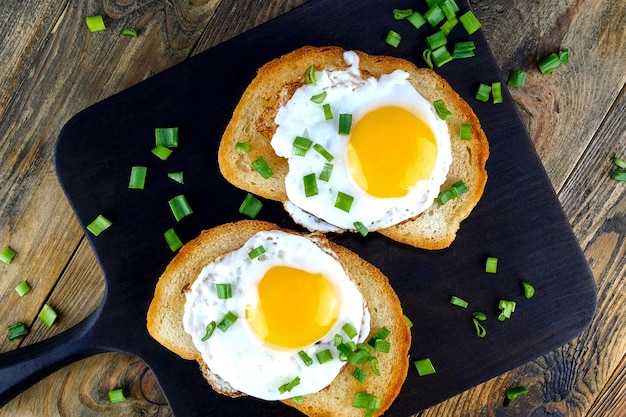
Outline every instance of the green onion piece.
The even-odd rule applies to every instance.
[[[394,9],[393,11],[393,15],[395,20],[402,20],[406,19],[413,14],[413,13],[412,9]]]
[[[523,282],[521,283],[523,288],[525,298],[528,299],[532,298],[534,296],[535,290],[533,286],[529,283],[525,281],[521,281]]]
[[[113,223],[107,219],[101,214],[100,214],[88,225],[86,227],[94,236],[98,236],[105,230],[109,228]]]
[[[444,205],[450,200],[459,196],[469,191],[466,185],[463,180],[460,180],[455,183],[449,188],[441,191],[436,199],[437,203],[440,205]]]
[[[278,391],[282,394],[286,392],[290,392],[294,387],[300,384],[300,378],[296,376],[293,380],[278,387]]]
[[[355,367],[355,369],[352,374],[354,378],[355,378],[361,383],[363,383],[365,380],[367,376],[367,372],[362,369],[358,367]]]
[[[20,322],[17,322],[13,324],[8,326],[8,330],[9,332],[8,336],[8,340],[11,341],[20,337],[24,336],[28,334],[28,329],[25,324]]]
[[[454,296],[452,296],[450,300],[450,303],[456,306],[463,308],[467,308],[468,306],[468,302],[458,297]]]
[[[434,63],[437,67],[440,67],[454,59],[445,46],[442,46],[432,51],[432,59]]]
[[[260,157],[251,163],[253,167],[262,177],[266,179],[270,178],[273,174],[273,171],[265,159],[262,156]]]
[[[511,315],[515,310],[516,305],[515,301],[504,300],[500,300],[498,308],[501,310],[501,314],[499,315],[498,320],[503,321],[511,317]]]
[[[487,318],[486,314],[485,313],[480,311],[477,311],[473,313],[473,318],[474,318],[481,321],[485,321]]]
[[[180,220],[193,212],[189,204],[184,195],[179,195],[174,197],[168,201],[171,210],[176,220],[177,221],[181,221]]]
[[[439,99],[440,100],[436,100],[433,104],[437,113],[438,117],[442,120],[446,120],[452,117],[453,115],[447,108],[443,100]]]
[[[153,148],[151,152],[161,160],[165,160],[170,156],[173,151],[170,149],[161,145],[158,145],[154,148]]]
[[[312,359],[305,351],[302,350],[297,353],[307,367],[312,365],[313,364],[313,360]]]
[[[247,153],[251,150],[251,144],[248,142],[237,142],[235,146],[235,151],[236,149],[237,154],[241,155]]]
[[[434,6],[436,5],[438,6],[442,4],[443,0],[426,0],[426,2],[429,8]]]
[[[350,339],[353,339],[358,333],[356,329],[349,323],[345,323],[342,327],[342,329]]]
[[[147,170],[147,167],[143,166],[134,166],[131,168],[131,172],[129,181],[128,188],[133,189],[144,189]]]
[[[613,162],[613,164],[622,169],[626,169],[626,161],[622,160],[621,158],[615,157],[614,158],[612,162]]]
[[[334,168],[333,164],[326,162],[323,169],[318,178],[322,181],[328,182],[332,173],[333,168]]]
[[[470,124],[462,123],[460,126],[460,139],[463,140],[471,140],[472,129],[472,125]]]
[[[217,324],[215,321],[211,321],[206,327],[206,331],[205,334],[201,340],[203,342],[209,339],[212,335],[217,326]]]
[[[522,87],[525,85],[527,74],[527,72],[519,70],[513,70],[510,74],[507,83],[507,85],[515,87]]]
[[[432,52],[432,50],[430,49],[425,49],[423,52],[422,56],[425,62],[430,69],[433,69]]]
[[[228,330],[237,320],[238,316],[233,313],[230,310],[224,317],[217,325],[217,328],[224,332]]]
[[[626,172],[617,170],[614,170],[611,175],[611,177],[613,180],[620,181],[626,181]]]
[[[232,298],[232,285],[229,283],[216,283],[216,287],[217,295],[218,299],[228,299]]]
[[[445,17],[444,13],[438,5],[432,5],[434,6],[430,7],[428,11],[423,15],[426,20],[430,23],[432,27],[436,27]]]
[[[333,358],[331,351],[328,348],[324,350],[316,353],[316,357],[319,363],[322,364],[332,360]]]
[[[469,11],[459,17],[459,20],[465,29],[468,34],[470,35],[479,30],[482,26],[472,11]]]
[[[494,257],[487,257],[486,261],[485,270],[488,273],[496,273],[497,271],[498,258]]]
[[[165,128],[155,128],[155,143],[157,146],[160,145],[169,148],[178,147],[178,127],[169,127]]]
[[[459,22],[457,18],[455,17],[451,17],[453,18],[448,18],[440,27],[440,29],[443,33],[444,35],[448,36],[452,30],[458,23]],[[454,58],[454,53],[453,56]]]
[[[478,318],[474,317],[472,320],[476,331],[477,336],[480,338],[484,338],[486,335],[486,329],[480,322]]]
[[[501,89],[501,82],[493,82],[491,86],[492,88],[491,93],[492,91],[493,103],[495,104],[502,103],[503,99]]]
[[[291,398],[294,403],[298,405],[300,405],[304,403],[304,397],[300,395],[296,396]]]
[[[96,15],[94,16],[90,16],[86,17],[86,23],[89,31],[92,32],[104,31],[106,28],[102,15]]]
[[[336,347],[343,343],[343,336],[339,334],[335,334],[333,342],[334,346]]]
[[[313,173],[304,176],[303,178],[304,190],[306,198],[311,197],[319,194],[316,179],[316,175]]]
[[[415,11],[411,14],[411,15],[407,17],[407,20],[417,29],[421,28],[427,21],[419,12]]]
[[[425,358],[414,361],[414,365],[416,368],[418,372],[419,376],[424,376],[434,374],[436,373],[435,369],[430,359],[431,358]]]
[[[512,388],[507,390],[505,395],[508,400],[513,400],[517,398],[518,396],[523,395],[528,393],[528,389],[523,386],[519,386],[521,387]]]
[[[339,124],[338,133],[341,135],[348,135],[350,132],[352,121],[352,115],[350,114],[340,114],[339,119]]]
[[[569,63],[569,49],[565,48],[563,49],[561,49],[558,54],[561,65]]]
[[[373,337],[375,339],[381,339],[383,340],[387,338],[391,333],[391,331],[387,328],[383,326],[377,331]]]
[[[381,408],[381,402],[379,398],[371,394],[364,392],[359,392],[355,394],[353,401],[353,408],[360,408],[370,410],[375,410]]]
[[[244,200],[239,208],[239,213],[244,214],[253,219],[255,218],[263,206],[262,202],[258,200],[255,196],[248,192]]]
[[[483,102],[487,102],[489,99],[491,91],[492,86],[481,83],[480,84],[476,95],[476,99]]]
[[[131,28],[124,28],[121,33],[123,36],[138,37],[138,33],[135,29]]]
[[[317,104],[322,104],[325,99],[327,95],[327,93],[326,91],[322,91],[321,93],[314,95],[310,98],[311,101]]]
[[[413,322],[405,315],[403,315],[403,317],[405,321],[405,322],[409,328],[412,328],[413,326]]]
[[[559,57],[556,53],[553,53],[541,59],[538,63],[538,67],[541,73],[546,74],[551,72],[557,69],[561,64]]]
[[[16,251],[9,246],[5,246],[0,253],[0,260],[6,264],[8,265],[10,264],[17,253]]]
[[[454,0],[445,0],[441,2],[440,3],[440,7],[446,18],[449,19],[456,16],[456,13],[460,10],[458,6]]]
[[[304,77],[304,83],[307,84],[316,84],[315,68],[313,65],[309,66],[305,72]]]
[[[330,104],[327,103],[323,105],[323,109],[324,115],[326,120],[329,120],[333,119],[333,116]]]
[[[401,40],[401,35],[396,32],[392,30],[389,30],[386,36],[385,42],[389,45],[397,48]]]
[[[297,136],[294,140],[292,146],[292,154],[298,156],[305,156],[311,146],[313,142],[309,139],[301,136]]]
[[[47,304],[44,304],[44,305],[38,315],[39,318],[49,327],[51,327],[56,320],[57,316],[57,315],[56,311]]]
[[[111,403],[126,402],[127,400],[126,396],[125,396],[123,388],[117,388],[119,389],[110,390],[108,393],[109,399]]]
[[[17,292],[20,297],[22,297],[28,293],[31,289],[30,285],[26,281],[22,281],[15,287],[15,291]]]
[[[374,346],[374,350],[375,350],[379,352],[388,353],[390,349],[390,342],[385,340],[377,339],[376,340]]]
[[[332,161],[335,157],[327,151],[321,144],[317,144],[313,145],[313,149],[316,151],[328,161]]]
[[[440,30],[430,35],[425,38],[427,44],[428,44],[429,48],[433,50],[439,47],[447,44],[447,39],[443,31]]]
[[[356,230],[363,236],[367,236],[368,232],[368,230],[363,223],[359,221],[356,221],[352,224],[354,225]]]
[[[354,199],[353,197],[340,191],[339,190],[334,206],[344,211],[349,213]]]
[[[456,42],[454,46],[452,57],[455,59],[469,58],[475,56],[474,52],[476,48],[473,41],[465,41],[461,42]]]
[[[175,172],[171,172],[167,173],[168,178],[169,178],[181,184],[184,184],[183,173],[183,171],[177,171]]]
[[[266,252],[265,251],[264,247],[261,245],[251,250],[248,254],[248,255],[250,259],[254,259]]]
[[[377,367],[378,363],[378,358],[374,357],[376,356],[371,356],[369,360],[369,363],[373,373],[378,376],[380,376],[380,372]]]

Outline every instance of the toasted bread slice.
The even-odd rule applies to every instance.
[[[287,160],[277,156],[269,143],[276,129],[274,118],[279,108],[288,101],[296,89],[303,85],[303,75],[309,66],[314,65],[317,70],[328,68],[343,69],[347,67],[343,58],[344,50],[338,47],[303,47],[263,65],[244,92],[221,139],[218,156],[220,170],[225,179],[237,187],[267,199],[285,202],[287,198],[284,181],[288,168]],[[442,189],[446,189],[459,180],[463,180],[470,191],[440,207],[435,201],[427,211],[400,224],[377,231],[395,240],[425,249],[441,249],[449,246],[454,240],[461,221],[467,217],[478,202],[483,192],[487,178],[485,165],[489,152],[488,142],[478,119],[470,107],[452,88],[445,80],[430,69],[418,68],[411,62],[399,58],[384,56],[371,56],[359,51],[354,51],[359,55],[361,72],[375,77],[400,69],[409,73],[409,80],[419,93],[430,102],[442,99],[454,116],[446,121],[450,133],[453,162]],[[263,179],[250,164],[262,155],[275,172],[271,178]],[[460,123],[472,124],[471,140],[460,140]],[[235,147],[238,142],[247,142],[252,145],[248,153],[238,154]]]
[[[289,400],[283,402],[310,416],[363,416],[363,410],[351,407],[355,393],[364,391],[377,396],[381,401],[381,408],[373,414],[380,415],[389,407],[398,394],[408,372],[408,354],[411,338],[410,332],[406,324],[398,297],[381,271],[349,250],[329,241],[320,234],[307,235],[319,245],[332,250],[365,299],[370,313],[372,334],[382,327],[387,327],[391,332],[387,340],[391,343],[390,352],[377,354],[380,376],[369,375],[362,384],[352,376],[353,366],[347,364],[337,377],[328,387],[317,393],[305,396],[301,405]],[[198,361],[202,373],[216,392],[233,397],[243,395],[208,369],[183,326],[183,317],[186,289],[193,283],[203,267],[221,255],[237,249],[258,231],[281,230],[276,225],[260,221],[248,220],[223,225],[202,232],[200,236],[185,245],[170,263],[158,281],[147,315],[147,328],[152,337],[164,346],[185,359]]]

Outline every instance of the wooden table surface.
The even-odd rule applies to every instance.
[[[97,308],[104,291],[104,280],[94,256],[55,177],[52,158],[56,139],[64,123],[79,111],[219,43],[302,4],[306,0],[85,0],[2,0],[0,16],[0,248],[9,245],[18,252],[11,265],[0,264],[0,325],[4,327],[21,320],[31,329],[29,335],[16,341],[0,338],[0,353],[41,341],[72,327]],[[470,1],[505,79],[512,69],[528,70],[526,87],[512,89],[512,95],[593,272],[598,296],[598,309],[592,324],[572,342],[418,414],[422,416],[626,416],[626,184],[610,179],[613,156],[626,157],[626,0],[474,0]],[[0,416],[173,416],[149,368],[137,357],[118,353],[105,353],[89,357],[53,373],[0,408]],[[549,75],[540,75],[536,65],[540,58],[563,47],[570,49],[570,63]],[[103,33],[88,33],[84,23],[85,16],[103,14],[109,29]],[[58,322],[48,329],[36,316],[45,302],[59,311]],[[530,392],[505,406],[502,400],[507,387],[526,385]],[[109,404],[108,389],[123,386],[130,396],[127,403]],[[21,280],[27,280],[34,290],[21,299],[13,289]],[[127,26],[138,29],[138,38],[122,37],[118,33]]]

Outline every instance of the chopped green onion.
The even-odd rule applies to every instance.
[[[414,361],[414,365],[416,368],[418,372],[419,376],[424,376],[434,374],[436,373],[435,369],[430,359],[431,358],[425,358]]]
[[[617,170],[614,170],[611,175],[611,177],[613,180],[620,181],[626,181],[626,172]]]
[[[512,388],[507,390],[505,395],[508,400],[513,400],[517,398],[518,396],[523,395],[528,393],[528,389],[523,386],[519,386],[521,387]]]
[[[151,152],[161,160],[165,160],[170,156],[173,151],[170,149],[161,145],[158,145],[154,148],[153,148]]]
[[[109,399],[111,403],[126,402],[127,400],[126,396],[125,396],[123,388],[119,388],[119,389],[110,390],[108,393]]]
[[[486,328],[479,321],[483,321],[487,318],[486,317],[483,312],[481,317],[482,318],[478,318],[475,313],[473,318],[473,322],[476,332],[477,336],[480,338],[484,338],[486,335]]]
[[[238,316],[233,313],[230,310],[224,317],[217,325],[217,328],[224,332],[228,330],[237,320]]]
[[[353,401],[353,408],[360,408],[368,410],[375,410],[381,408],[381,402],[379,398],[371,394],[364,392],[359,392],[355,394]]]
[[[405,321],[405,322],[409,328],[412,328],[413,326],[413,322],[405,315],[403,315],[403,317]]]
[[[147,170],[147,167],[143,166],[134,166],[131,168],[131,172],[129,181],[128,188],[133,189],[144,189]]]
[[[430,7],[428,11],[424,13],[423,17],[430,23],[432,27],[436,27],[445,17],[444,13],[438,5],[432,5],[434,6]]]
[[[626,161],[625,161],[618,157],[614,157],[613,161],[612,161],[614,165],[621,169],[626,169]]]
[[[6,264],[8,265],[10,264],[17,253],[16,251],[9,246],[5,246],[0,253],[0,260]]]
[[[551,72],[557,69],[561,64],[559,57],[556,53],[551,53],[551,54],[541,59],[538,63],[538,67],[541,73],[546,74]]]
[[[339,334],[335,334],[333,342],[334,346],[336,347],[343,343],[343,336]]]
[[[322,91],[321,93],[314,95],[310,98],[311,101],[317,104],[322,104],[325,99],[327,95],[327,93],[326,91]]]
[[[265,159],[262,156],[260,157],[251,163],[253,167],[262,177],[266,179],[270,178],[273,174],[273,171]]]
[[[304,403],[304,397],[301,395],[297,395],[299,396],[291,397],[292,401],[298,405],[300,405]]]
[[[429,49],[425,49],[423,52],[422,56],[425,62],[430,69],[433,69],[432,52],[433,51]]]
[[[459,20],[465,29],[468,34],[470,35],[479,30],[482,26],[476,17],[471,10],[464,14],[459,17]]]
[[[383,326],[374,334],[373,339],[386,339],[391,333],[391,331],[387,328],[384,326]]]
[[[165,128],[155,128],[155,143],[157,146],[160,145],[169,148],[178,147],[178,127],[169,127]]]
[[[348,135],[350,132],[352,121],[352,115],[350,114],[340,114],[339,119],[339,124],[338,133],[341,135]]]
[[[312,144],[312,140],[304,137],[298,136],[294,139],[292,146],[292,155],[301,156],[305,156]]]
[[[393,11],[393,15],[395,20],[402,20],[406,19],[413,14],[413,13],[412,9],[394,9]]]
[[[333,116],[330,104],[327,103],[323,105],[323,109],[324,115],[326,120],[329,120],[333,119]]]
[[[481,83],[480,84],[476,95],[476,99],[483,102],[487,102],[489,99],[491,91],[492,86]]]
[[[354,225],[356,230],[363,236],[367,236],[368,232],[368,230],[363,223],[359,221],[355,221],[353,224]]]
[[[123,36],[138,37],[138,33],[135,29],[131,28],[124,28],[121,33]]]
[[[282,394],[286,392],[290,392],[294,387],[300,384],[300,378],[296,376],[293,380],[278,387],[278,391]]]
[[[487,257],[486,261],[485,270],[488,273],[496,273],[497,271],[498,258],[494,257]]]
[[[396,32],[392,30],[389,30],[386,36],[385,42],[389,45],[397,48],[401,40],[401,35]]]
[[[460,126],[460,139],[463,140],[471,140],[472,129],[472,125],[470,124],[462,123]]]
[[[25,324],[20,322],[17,322],[13,324],[8,326],[9,335],[8,336],[8,340],[11,341],[17,338],[24,336],[28,334],[28,329]]]
[[[446,46],[442,46],[432,51],[432,59],[434,63],[437,67],[440,67],[454,59],[447,49]]]
[[[316,151],[328,161],[332,161],[335,157],[327,151],[321,144],[317,144],[313,145],[313,149]]]
[[[167,173],[168,178],[172,179],[172,180],[177,182],[181,184],[184,184],[183,175],[183,171],[177,171],[175,172],[171,172]]]
[[[102,15],[96,15],[94,16],[90,16],[86,17],[86,23],[89,31],[92,32],[104,31],[106,28]]]
[[[344,211],[349,213],[354,199],[353,197],[340,191],[339,190],[334,206]]]
[[[169,247],[172,252],[174,252],[181,248],[183,245],[182,241],[180,239],[173,228],[171,228],[164,232],[164,238]]]
[[[237,154],[241,155],[247,153],[251,150],[251,144],[248,142],[237,142],[235,146],[235,151],[236,149]]]
[[[255,196],[248,192],[244,200],[239,208],[239,213],[244,214],[253,219],[255,218],[263,206],[262,202],[258,200]]]
[[[17,292],[20,297],[22,297],[28,293],[31,289],[30,285],[25,281],[23,281],[15,287],[15,291]]]
[[[248,254],[248,255],[250,259],[254,259],[263,254],[264,252],[265,254],[265,248],[261,245],[251,250]]]
[[[94,236],[98,236],[105,230],[109,228],[113,223],[107,219],[101,214],[100,214],[88,225],[86,227]]]
[[[316,175],[313,173],[304,176],[303,178],[304,190],[306,198],[311,197],[319,194],[316,179]]]
[[[374,346],[374,350],[378,351],[379,352],[388,353],[390,349],[390,342],[385,340],[377,339],[376,338]]]
[[[449,19],[456,16],[456,13],[460,10],[458,6],[454,0],[442,0],[444,1],[440,2],[440,7],[446,18]]]
[[[313,360],[312,359],[305,351],[302,350],[297,353],[307,367],[312,365],[313,364]]]
[[[376,356],[371,356],[369,360],[369,363],[372,370],[375,375],[380,376],[380,372],[377,367],[378,363],[378,358],[374,357]]]
[[[510,318],[512,313],[515,311],[516,303],[515,301],[504,300],[500,300],[498,308],[502,311],[498,318],[500,321],[504,321],[506,319]]]
[[[534,296],[535,290],[533,286],[529,283],[525,281],[524,281],[521,283],[523,288],[525,298],[528,299],[532,298]]]
[[[472,41],[465,41],[461,42],[457,42],[454,44],[454,48],[452,56],[454,59],[469,58],[475,56],[475,43]]]
[[[443,0],[426,0],[426,2],[429,8],[434,6],[437,5],[437,6],[441,5],[441,4]]]
[[[345,323],[342,327],[342,329],[350,339],[354,338],[358,333],[356,329],[349,323]]]
[[[316,353],[316,357],[319,363],[322,364],[332,360],[333,358],[331,351],[328,348],[324,350]]]
[[[205,334],[201,340],[203,342],[209,339],[212,335],[217,326],[217,324],[215,321],[211,321],[206,327],[206,331]]]
[[[507,83],[507,85],[515,87],[522,87],[525,85],[527,74],[527,72],[519,70],[513,70],[510,74]]]
[[[497,104],[503,102],[503,99],[501,89],[501,82],[493,82],[491,86],[492,88],[491,90],[493,99],[493,103]]]
[[[569,49],[565,48],[559,51],[558,55],[561,65],[569,63]]]
[[[421,28],[427,21],[419,12],[415,11],[411,14],[411,15],[407,17],[407,20],[417,29]]]
[[[447,44],[447,39],[443,31],[440,30],[430,35],[425,38],[427,44],[428,44],[429,48],[433,50],[439,47]]]
[[[459,22],[457,18],[455,17],[451,17],[453,18],[448,18],[440,27],[440,29],[443,33],[444,35],[448,36],[452,30],[458,23]]]
[[[232,298],[232,285],[229,283],[216,283],[216,287],[217,295],[218,299],[228,299]]]
[[[174,197],[168,201],[170,208],[176,220],[177,221],[181,221],[180,220],[193,212],[185,196],[183,195],[179,195]]]
[[[468,302],[458,297],[454,296],[452,296],[450,300],[450,303],[456,306],[463,308],[467,308],[468,306]]]
[[[319,176],[319,179],[322,181],[328,182],[332,173],[333,168],[334,168],[333,164],[327,163],[326,162],[322,171]]]
[[[477,311],[472,314],[473,318],[477,320],[484,321],[488,318],[487,317],[485,313],[480,311]]]
[[[362,369],[358,367],[355,367],[355,369],[352,374],[356,380],[357,379],[360,383],[363,383],[365,380],[367,376],[367,372]]]
[[[57,318],[57,312],[46,303],[42,308],[38,315],[39,318],[49,327],[51,327],[56,320]]]
[[[304,77],[304,83],[307,84],[316,84],[315,68],[314,65],[310,65],[305,72]]]
[[[444,205],[450,200],[459,196],[469,191],[466,185],[463,180],[459,180],[459,181],[455,183],[449,188],[441,191],[436,199],[437,203],[440,205]]]
[[[439,99],[440,100],[436,100],[433,104],[437,113],[438,117],[442,120],[446,120],[452,117],[453,115],[447,108],[443,100]]]

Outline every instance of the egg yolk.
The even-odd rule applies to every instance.
[[[297,269],[286,266],[277,266],[268,270],[258,285],[258,304],[256,308],[248,306],[246,313],[246,317],[254,331],[265,341],[277,346],[290,349],[303,347],[315,343],[328,333],[337,320],[340,302],[339,297],[332,283],[323,274],[313,274]]]
[[[396,106],[388,106],[376,109],[366,114],[352,126],[346,157],[350,173],[359,187],[372,196],[381,197],[403,197],[418,181],[430,178],[437,156],[437,144],[434,133],[427,123],[406,109]]]

